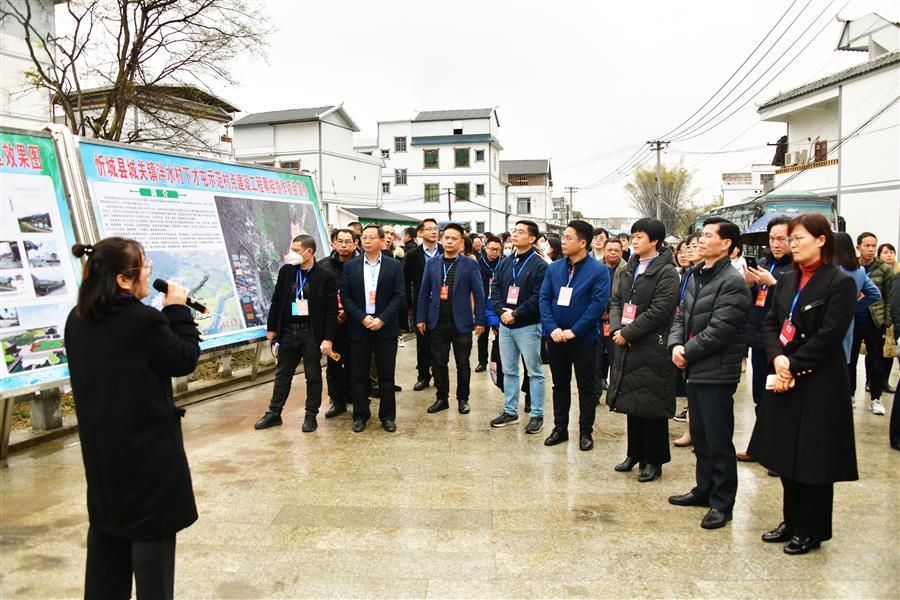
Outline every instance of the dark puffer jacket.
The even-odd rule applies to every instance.
[[[669,338],[669,350],[679,345],[683,345],[687,364],[685,376],[688,384],[729,384],[739,382],[741,362],[746,353],[746,333],[751,301],[749,290],[743,278],[731,265],[729,257],[723,257],[710,268],[701,267],[695,273],[677,310]]]
[[[873,320],[878,327],[885,328],[891,324],[891,317],[890,313],[892,284],[895,275],[891,267],[885,263],[880,258],[876,258],[872,264],[866,268],[867,275],[870,279],[878,288],[882,295],[881,299],[869,305],[869,311]]]
[[[675,381],[676,369],[670,358],[666,342],[676,307],[679,283],[679,277],[672,261],[670,249],[664,249],[645,271],[635,279],[634,274],[639,265],[638,256],[632,256],[626,268],[618,278],[610,303],[610,332],[619,331],[628,342],[627,346],[616,346],[606,401],[610,410],[638,417],[672,418],[675,411]],[[623,326],[621,322],[624,304],[630,302],[637,306],[637,316],[633,322]]]

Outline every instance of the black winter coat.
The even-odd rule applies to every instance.
[[[679,277],[671,259],[671,251],[664,248],[660,254],[635,281],[634,275],[639,263],[638,256],[633,256],[617,280],[610,302],[610,333],[618,331],[629,342],[627,346],[616,346],[606,402],[610,410],[640,417],[671,418],[675,412],[675,381],[676,369],[671,359],[666,340],[675,312],[678,291]],[[623,306],[627,301],[637,305],[637,318],[627,326],[621,324]]]
[[[99,322],[82,320],[72,310],[66,323],[65,338],[87,484],[87,502],[90,525],[106,534],[127,540],[149,540],[165,538],[190,525],[198,518],[189,468],[184,448],[180,420],[185,411],[175,408],[170,377],[189,375],[196,366],[199,354],[199,335],[189,309],[184,306],[169,306],[160,311],[135,300]]]
[[[775,292],[775,287],[767,288],[764,305],[760,307],[756,305],[760,290],[765,286],[752,286],[750,290],[752,304],[749,316],[748,343],[751,347],[763,348],[765,344],[764,327],[765,319],[771,307]],[[778,262],[772,254],[767,254],[764,260],[759,262],[759,268],[769,270],[778,282],[787,273],[791,272],[793,268],[792,254],[787,253]],[[775,261],[775,266],[772,270],[772,262]]]
[[[333,270],[323,266],[317,262],[310,271],[304,286],[304,295],[309,301],[309,316],[313,336],[319,344],[324,340],[334,340],[337,324],[337,303],[338,281]],[[276,333],[277,338],[284,334],[284,326],[290,321],[292,303],[296,300],[297,272],[299,265],[285,264],[280,268],[267,321],[267,331]]]
[[[669,350],[678,345],[684,345],[685,358],[688,364],[685,373],[686,383],[705,384],[730,384],[740,382],[741,364],[746,352],[746,332],[751,301],[748,287],[742,276],[731,265],[730,259],[726,256],[718,261],[709,269],[703,267],[696,269],[687,286],[685,294],[677,310],[669,338]]]
[[[788,356],[796,387],[783,394],[767,391],[761,403],[748,452],[764,466],[785,478],[807,484],[822,485],[858,479],[854,431],[849,379],[842,341],[853,319],[856,306],[856,286],[852,279],[834,265],[824,264],[816,271],[800,294],[792,320],[796,328],[793,340],[783,347],[778,339],[798,288],[801,271],[797,270],[784,276],[777,286],[774,304],[766,319],[766,357]]]

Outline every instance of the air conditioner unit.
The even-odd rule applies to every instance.
[[[806,164],[808,161],[808,150],[806,149],[802,149],[804,150],[798,151],[798,158],[797,162],[800,164]]]
[[[785,155],[785,166],[788,167],[797,164],[797,152],[787,152]]]

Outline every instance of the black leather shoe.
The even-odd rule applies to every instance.
[[[357,419],[353,421],[352,429],[354,433],[358,433],[362,432],[366,426],[366,421],[361,419]]]
[[[628,472],[632,470],[634,466],[638,464],[638,460],[628,457],[627,456],[625,460],[614,467],[614,470],[618,472]]]
[[[791,531],[783,521],[774,529],[761,535],[762,542],[773,543],[781,543],[789,541],[792,537],[792,533]]]
[[[479,364],[475,367],[474,371],[478,373],[486,371],[486,365],[484,364]]]
[[[714,508],[710,508],[710,509],[702,520],[701,527],[705,529],[715,529],[723,527],[726,523],[732,519],[732,512],[724,512]]]
[[[464,400],[460,400],[458,403],[458,412],[461,414],[469,414],[470,408],[468,401]]]
[[[429,387],[430,383],[429,381],[425,380],[419,380],[414,384],[413,389],[415,391],[421,391]]]
[[[545,439],[544,444],[546,446],[553,446],[568,441],[569,437],[567,431],[560,429],[554,428],[549,436]]]
[[[449,408],[449,404],[447,400],[437,399],[426,411],[431,414],[446,410]]]
[[[589,451],[593,449],[593,442],[591,434],[581,434],[579,441],[579,447],[581,451]]]
[[[402,392],[402,387],[399,385],[395,384],[393,387],[394,392]]]
[[[301,429],[302,432],[306,433],[315,431],[317,428],[317,422],[316,415],[310,414],[306,414]]]
[[[819,548],[821,544],[819,541],[809,537],[803,538],[793,536],[789,542],[783,548],[784,553],[790,555],[798,555],[807,554],[810,550]]]
[[[325,418],[328,419],[333,418],[347,412],[347,408],[346,404],[333,404],[325,414]]]
[[[389,419],[387,419],[382,422],[383,427],[386,432],[392,433],[396,431],[396,427],[395,422]]]
[[[678,506],[708,506],[708,499],[704,498],[700,498],[694,495],[693,492],[688,492],[687,494],[671,496],[667,499],[669,503]]]
[[[647,463],[643,468],[638,478],[638,482],[651,482],[661,477],[662,471],[662,466]]]
[[[254,428],[258,430],[266,429],[274,426],[278,426],[282,425],[282,420],[280,415],[272,412],[266,412],[265,415],[254,424]]]

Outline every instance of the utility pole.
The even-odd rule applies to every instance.
[[[569,195],[569,201],[566,207],[566,216],[565,223],[562,225],[567,225],[570,220],[570,214],[573,209],[573,194],[580,188],[571,186],[566,186],[565,190]]]
[[[662,192],[661,169],[661,151],[664,146],[668,146],[670,142],[656,140],[658,141],[650,141],[646,142],[656,151],[656,180],[657,188],[656,211],[656,220],[662,220]]]
[[[447,187],[449,188],[445,188],[447,192],[447,205],[448,221],[452,221],[452,211],[451,196],[451,192],[452,188]]]

